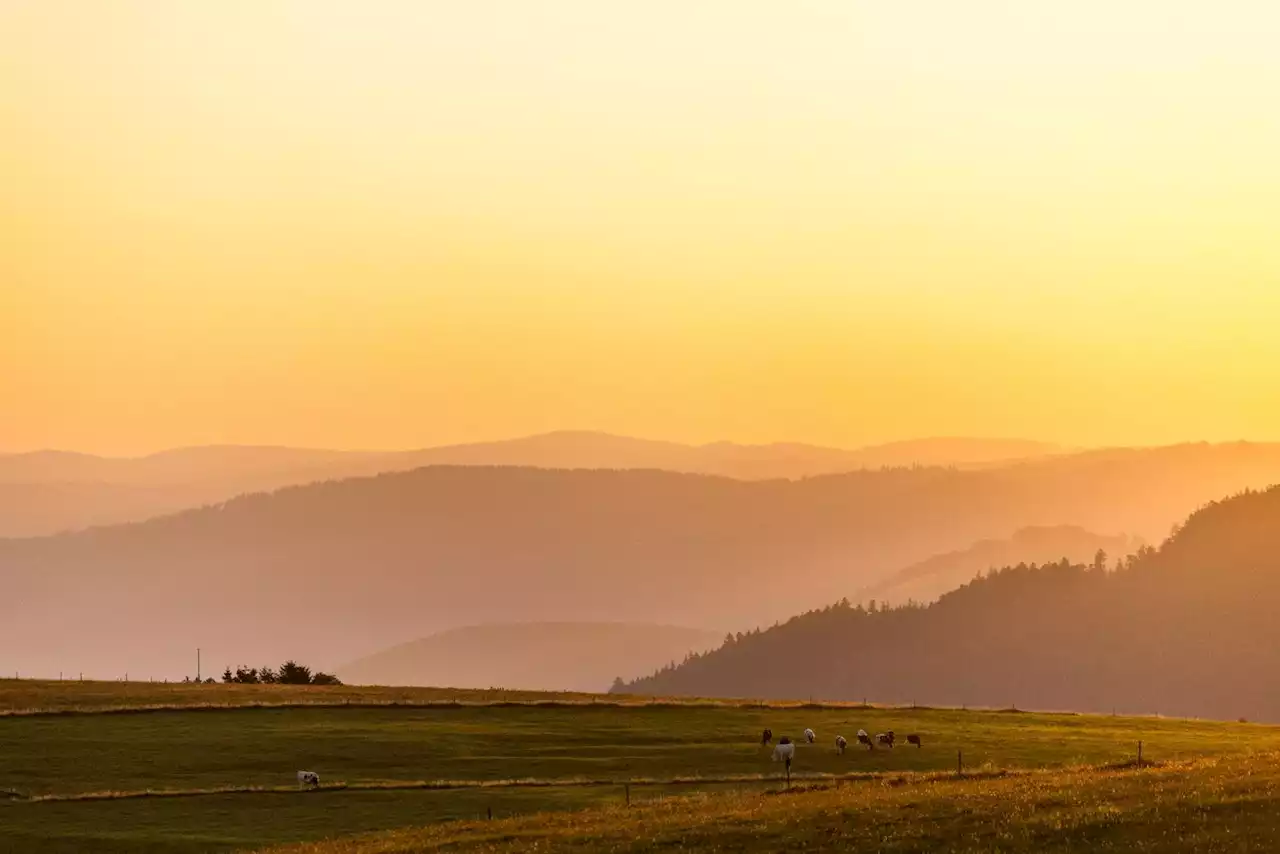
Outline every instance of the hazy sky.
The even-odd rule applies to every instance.
[[[401,448],[562,428],[588,428],[682,440],[799,440],[843,445],[928,434],[1016,435],[1084,444],[1280,436],[1280,3],[1192,0],[877,0],[472,1],[0,0],[0,451],[52,446],[116,453],[214,441]]]

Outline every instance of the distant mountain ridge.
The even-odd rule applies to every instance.
[[[762,697],[819,697],[823,699],[1072,710],[1280,721],[1280,538],[1280,486],[1207,505],[1195,513],[1158,549],[1143,549],[1117,570],[1062,561],[1036,567],[1016,566],[974,580],[928,606],[870,610],[842,603],[803,614],[773,628],[734,638],[718,649],[619,688],[639,694]]]
[[[887,466],[920,465],[973,466],[1052,453],[1056,446],[1022,440],[930,439],[895,443],[851,451],[797,444],[745,445],[721,442],[698,446],[623,437],[587,431],[563,431],[517,439],[395,452],[351,452],[280,447],[220,446],[181,448],[136,458],[111,458],[57,451],[0,455],[0,537],[38,536],[93,526],[131,522],[227,500],[238,495],[316,482],[408,470],[430,465],[498,465],[574,469],[651,469],[749,479],[796,478]]]
[[[109,457],[55,450],[0,455],[0,483],[125,483],[137,486],[160,486],[242,474],[269,475],[276,473],[333,471],[342,476],[356,476],[435,465],[508,465],[550,468],[647,468],[744,478],[803,477],[866,468],[920,465],[962,466],[1009,462],[1063,452],[1061,446],[1029,440],[946,437],[899,441],[849,450],[798,443],[744,444],[722,441],[699,445],[633,438],[591,431],[559,431],[508,440],[460,444],[405,451],[348,451],[270,446],[213,445],[176,448],[138,457]]]
[[[682,660],[688,653],[705,651],[719,644],[722,635],[706,630],[651,624],[574,622],[490,624],[451,629],[393,647],[339,666],[337,672],[347,684],[362,684],[598,692],[606,692],[616,678],[635,678],[673,660]]]
[[[168,675],[185,673],[196,646],[215,659],[250,664],[295,657],[326,669],[412,637],[463,625],[511,622],[624,622],[695,626],[724,631],[763,625],[855,593],[909,565],[1026,527],[1070,524],[1089,530],[1130,531],[1152,542],[1210,497],[1280,481],[1280,446],[1201,445],[969,470],[933,468],[873,470],[801,479],[752,481],[650,470],[576,470],[475,466],[433,466],[406,472],[291,487],[151,520],[46,538],[0,540],[0,671]]]

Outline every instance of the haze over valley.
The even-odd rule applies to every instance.
[[[551,688],[641,677],[650,664],[602,641],[588,673],[508,667],[520,644],[472,657],[448,651],[457,631],[533,625],[665,627],[715,635],[753,631],[836,602],[934,602],[992,568],[1154,548],[1206,503],[1280,482],[1280,290],[1274,225],[1280,128],[1260,109],[1280,87],[1276,14],[1264,6],[1080,2],[1047,9],[1005,2],[600,4],[577,0],[456,4],[394,0],[183,4],[130,0],[122,4],[0,3],[0,99],[10,131],[0,155],[0,635],[0,673],[179,679],[232,668],[296,659],[328,671],[398,652],[367,679],[458,680],[441,662],[465,659],[479,681],[541,673]]]
[[[721,637],[849,598],[928,602],[991,568],[1019,562],[1085,561],[1099,548],[1117,557],[1161,540],[1174,524],[1213,498],[1280,480],[1280,445],[1208,443],[1147,449],[1110,449],[945,467],[862,468],[798,479],[751,479],[624,466],[656,461],[635,451],[651,445],[596,434],[564,434],[526,444],[555,447],[541,462],[611,463],[609,468],[543,468],[524,465],[436,465],[373,476],[311,482],[125,525],[53,536],[0,540],[0,667],[20,673],[171,678],[191,675],[195,648],[201,648],[215,668],[298,657],[328,669],[460,627],[515,623],[677,625]],[[186,458],[186,477],[310,477],[352,463],[339,455],[209,450]],[[655,662],[604,654],[598,670],[544,672],[550,690],[638,677],[699,644],[666,644]],[[368,678],[419,683],[457,672],[426,666],[367,670]],[[139,472],[134,483],[164,483],[175,475],[156,461],[123,465]],[[487,664],[472,656],[480,683],[484,673],[509,673],[510,648]]]
[[[1280,836],[1280,3],[1257,0],[801,0],[238,0],[0,0],[0,854],[486,854],[891,852],[895,854],[1275,854]]]
[[[503,688],[511,690],[557,690],[601,693],[624,674],[645,672],[685,658],[689,653],[707,651],[718,646],[722,638],[717,632],[654,624],[564,622],[556,623],[509,623],[455,628],[402,644],[337,667],[350,683],[373,685],[453,686],[463,688]]]
[[[716,650],[617,689],[662,695],[803,696],[852,701],[874,696],[890,703],[1035,709],[1070,709],[1089,712],[1280,721],[1280,701],[1272,675],[1280,664],[1280,630],[1273,615],[1280,604],[1280,486],[1216,502],[1196,512],[1157,549],[1145,549],[1112,567],[1101,554],[1096,561],[1009,565],[956,589],[929,606],[892,609],[852,607],[847,602],[805,614],[763,632],[735,637]]]

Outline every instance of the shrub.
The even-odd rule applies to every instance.
[[[229,666],[223,671],[222,682],[230,684],[260,684],[321,685],[330,686],[343,684],[336,676],[318,671],[312,671],[310,667],[288,660],[277,669],[266,666],[259,668],[251,668],[241,665],[233,673]]]

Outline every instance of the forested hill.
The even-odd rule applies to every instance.
[[[1139,533],[1152,542],[1204,501],[1244,488],[1280,481],[1280,446],[1194,446],[1081,457],[1075,466],[1053,460],[975,472],[933,468],[866,471],[796,480],[751,481],[666,472],[432,466],[408,472],[293,487],[145,522],[38,539],[0,540],[0,673],[183,676],[197,647],[221,665],[294,658],[325,668],[456,626],[510,622],[641,622],[724,630],[763,625],[856,592],[906,565],[1032,526],[1071,524],[1099,533]]]
[[[1009,538],[981,540],[964,549],[936,555],[900,570],[880,581],[859,589],[852,597],[855,601],[864,602],[874,599],[887,603],[929,603],[990,569],[1022,563],[1056,561],[1064,557],[1071,561],[1089,561],[1100,550],[1119,557],[1136,552],[1144,543],[1141,538],[1093,533],[1077,526],[1061,525],[1028,527],[1018,530]]]
[[[37,536],[94,526],[133,522],[233,498],[238,495],[296,485],[444,465],[533,467],[552,469],[648,469],[756,480],[805,477],[885,467],[938,465],[977,469],[1045,457],[1062,449],[1034,441],[969,438],[922,439],[849,450],[790,443],[751,445],[721,442],[695,446],[584,431],[561,431],[516,439],[391,452],[357,452],[279,447],[219,446],[181,448],[137,458],[110,458],[54,451],[0,455],[0,537]],[[1280,460],[1280,446],[1271,451]]]
[[[927,607],[872,609],[841,604],[799,616],[779,626],[733,639],[721,648],[623,687],[623,691],[667,695],[793,697],[909,703],[1127,712],[1280,721],[1280,487],[1244,494],[1199,510],[1157,550],[1146,549],[1115,570],[1066,563],[1008,568],[971,582]]]

